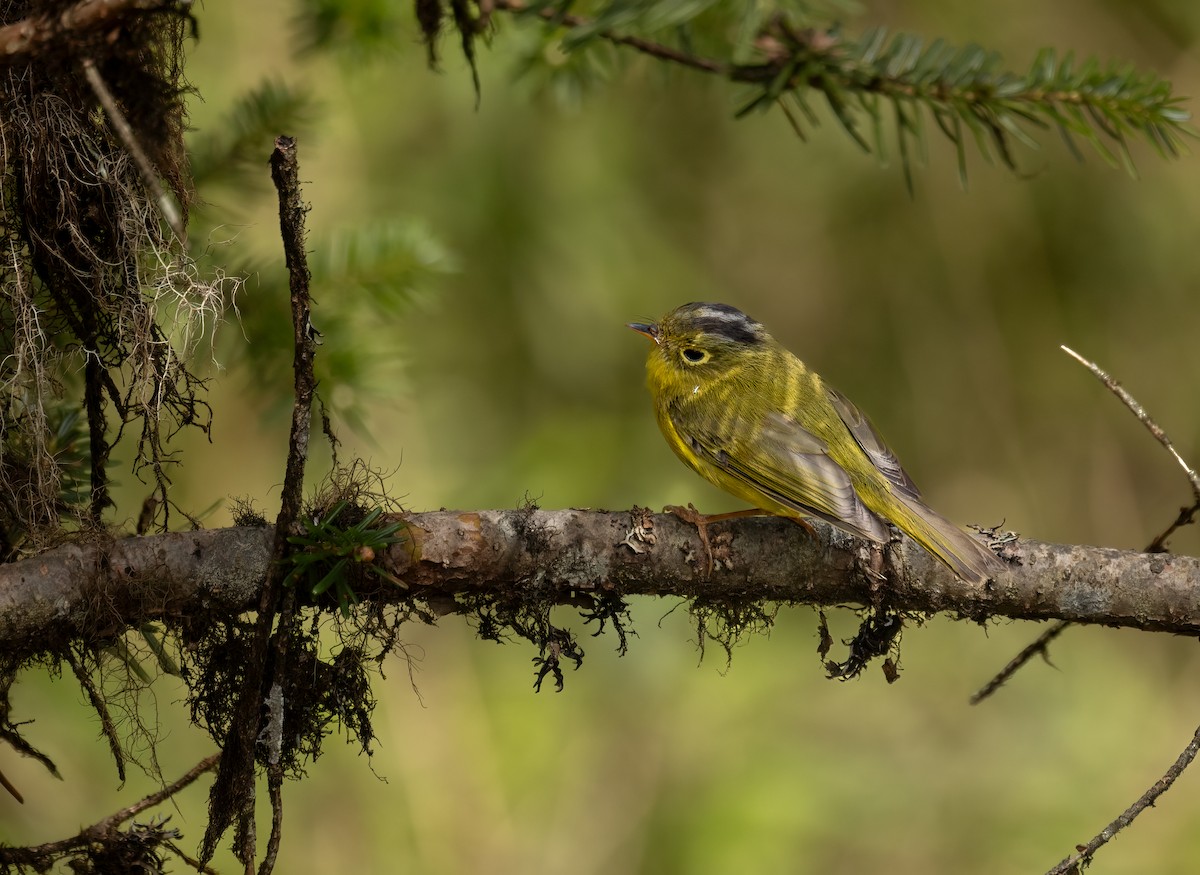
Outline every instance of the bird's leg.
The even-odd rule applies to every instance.
[[[696,528],[706,555],[706,575],[711,574],[713,567],[713,557],[711,545],[706,528],[712,523],[731,519],[765,515],[770,515],[769,511],[755,508],[712,515],[705,515],[696,510],[690,502],[686,507],[670,505],[664,507],[664,512],[670,513],[684,522],[692,525]]]
[[[873,543],[869,545],[869,559],[867,567],[863,570],[867,579],[873,607],[878,611],[882,606],[882,586],[887,579],[884,569],[884,545]]]

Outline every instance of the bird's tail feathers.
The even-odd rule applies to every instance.
[[[1005,567],[999,558],[986,546],[926,506],[916,501],[903,501],[904,506],[910,513],[901,528],[945,564],[961,579],[972,584],[982,585]]]

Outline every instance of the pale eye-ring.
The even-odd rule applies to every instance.
[[[681,353],[682,357],[689,363],[694,364],[698,364],[707,360],[709,356],[708,352],[694,348],[684,348]]]

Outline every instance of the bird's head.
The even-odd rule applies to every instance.
[[[676,308],[656,323],[629,323],[629,327],[654,341],[647,363],[649,383],[653,391],[675,393],[689,392],[727,374],[754,359],[771,344],[771,338],[762,325],[732,306],[718,303],[689,303]]]

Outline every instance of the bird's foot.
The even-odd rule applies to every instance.
[[[886,582],[884,545],[872,543],[868,545],[869,552],[866,566],[859,566],[867,579],[872,605],[877,611],[882,609],[883,593],[883,587]]]
[[[693,525],[697,530],[706,558],[706,565],[705,576],[711,574],[714,565],[712,549],[708,534],[707,528],[710,522],[719,519],[721,515],[706,515],[701,513],[689,502],[687,506],[668,505],[664,507],[664,512],[670,513],[686,523]]]
[[[706,576],[712,572],[714,565],[714,553],[707,529],[710,524],[727,520],[752,516],[770,515],[770,512],[756,508],[711,515],[705,515],[696,510],[690,502],[686,507],[670,505],[664,507],[664,512],[670,513],[684,522],[692,525],[697,529],[706,557]],[[811,533],[816,533],[806,523],[796,520],[807,527]]]

